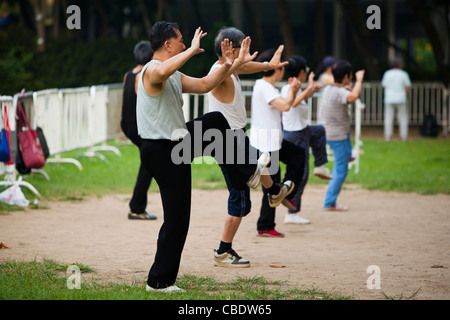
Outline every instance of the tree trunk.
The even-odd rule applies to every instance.
[[[357,51],[361,53],[368,78],[375,79],[379,79],[380,77],[379,67],[374,63],[376,59],[373,53],[375,52],[373,46],[371,35],[369,30],[367,27],[366,22],[360,8],[359,4],[357,0],[340,0],[343,6],[347,10],[344,10],[344,16],[351,30],[354,41]]]
[[[169,6],[169,4],[167,0],[158,0],[157,3],[158,7],[157,16],[157,20],[160,21],[166,20],[167,21],[172,21]]]
[[[260,16],[261,12],[261,0],[257,0],[256,4],[254,5],[256,13],[257,14],[253,14],[252,9],[252,5],[249,0],[244,0],[243,4],[244,6],[244,12],[246,12],[246,16],[250,27],[251,36],[252,40],[252,51],[257,51],[261,52],[263,50],[262,29]]]
[[[53,11],[52,9],[53,15],[53,36],[54,38],[58,38],[60,33],[60,12],[61,4],[60,0],[54,0],[53,7]]]
[[[285,48],[284,52],[285,56],[291,56],[295,54],[295,44],[293,38],[292,30],[290,24],[289,13],[289,9],[286,0],[277,0],[278,14],[281,35],[284,43]]]
[[[152,27],[152,23],[150,18],[145,4],[143,0],[136,0],[138,1],[138,5],[140,9],[146,32],[147,35],[150,36]]]
[[[325,57],[326,53],[326,39],[324,23],[324,0],[316,0],[315,21],[315,30],[316,32],[315,36],[314,49],[315,55],[319,60],[316,62],[320,62],[321,58]]]
[[[37,29],[37,35],[38,37],[37,42],[38,50],[41,52],[45,51],[45,42],[46,38],[45,25],[46,1],[47,0],[31,0],[31,4],[32,4],[34,10]]]

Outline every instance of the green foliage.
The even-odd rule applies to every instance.
[[[135,65],[133,50],[136,41],[115,37],[100,38],[93,41],[85,41],[75,37],[61,37],[57,39],[51,38],[47,40],[45,52],[38,52],[36,44],[36,37],[30,30],[16,26],[11,26],[6,30],[0,30],[0,95],[12,95],[24,88],[28,91],[36,91],[51,88],[68,88],[122,82],[124,74]]]

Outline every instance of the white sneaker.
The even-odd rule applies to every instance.
[[[165,288],[156,289],[151,287],[147,285],[146,287],[146,291],[151,292],[157,292],[170,293],[174,293],[178,292],[181,293],[185,292],[185,290],[180,288],[175,285],[170,286]]]
[[[314,170],[314,175],[322,179],[329,180],[333,179],[332,178],[332,175],[330,174],[330,170],[327,168],[323,166],[319,166],[321,167],[316,167]]]
[[[309,224],[312,222],[309,220],[304,218],[297,214],[286,214],[284,221],[285,224]]]
[[[327,211],[348,211],[349,208],[347,206],[343,205],[341,205],[336,203],[332,205],[333,206],[327,207],[324,209]]]
[[[268,165],[270,161],[270,154],[267,152],[263,152],[265,153],[262,153],[258,160],[257,167],[254,173],[247,182],[247,186],[253,189],[257,188],[260,182],[260,178],[264,170]]]

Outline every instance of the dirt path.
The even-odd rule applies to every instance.
[[[304,193],[303,216],[313,222],[309,225],[285,225],[283,221],[286,210],[280,207],[277,211],[277,230],[287,234],[285,238],[276,239],[255,237],[256,222],[260,207],[261,191],[252,193],[253,210],[244,220],[234,242],[234,250],[252,262],[251,268],[238,270],[214,267],[212,261],[213,249],[218,247],[225,217],[227,191],[193,191],[192,219],[189,233],[182,259],[180,274],[192,274],[200,276],[212,276],[219,280],[235,279],[239,275],[243,277],[262,276],[269,280],[287,280],[288,284],[303,289],[315,287],[330,293],[353,295],[355,299],[383,299],[381,292],[393,297],[400,295],[407,297],[420,289],[415,299],[450,299],[450,195],[431,196],[362,190],[355,186],[347,186],[340,196],[340,202],[350,206],[350,211],[343,213],[323,212],[322,205],[326,186],[308,186]],[[48,209],[30,210],[0,216],[0,241],[7,245],[9,249],[0,249],[0,261],[7,259],[28,260],[47,258],[63,263],[78,262],[95,268],[98,278],[129,283],[135,280],[142,281],[143,286],[154,256],[158,231],[162,222],[162,210],[159,194],[150,194],[151,212],[157,214],[159,219],[155,221],[130,221],[126,219],[128,195],[114,195],[91,199],[76,203],[40,201]],[[372,265],[378,266],[381,289],[369,289],[366,282],[371,275],[367,270]]]

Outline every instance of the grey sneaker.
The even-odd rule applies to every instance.
[[[218,254],[216,250],[214,250],[214,262],[215,266],[218,266],[230,268],[245,268],[250,267],[250,261],[246,260],[241,257],[232,249],[222,254]]]
[[[314,175],[320,178],[321,179],[327,180],[331,180],[332,178],[332,176],[329,169],[323,166],[319,166],[321,167],[316,167],[314,170]]]
[[[270,154],[267,152],[263,152],[265,153],[262,153],[258,160],[257,167],[254,173],[247,182],[247,186],[253,189],[257,188],[260,182],[260,178],[264,170],[268,165],[270,161]]]
[[[294,188],[294,183],[290,180],[286,180],[282,185],[280,191],[278,195],[272,195],[268,194],[268,198],[269,204],[270,207],[274,208],[280,205],[286,197],[287,196],[292,192]]]

